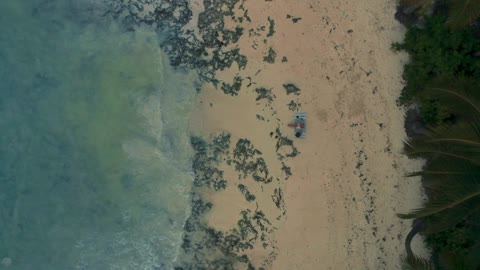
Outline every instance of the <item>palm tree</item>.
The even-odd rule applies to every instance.
[[[460,28],[468,26],[474,23],[478,19],[480,18],[480,1],[476,0],[445,0],[448,10],[448,17],[447,26],[454,28]],[[430,0],[400,0],[400,4],[406,8],[404,12],[408,14],[415,12],[420,15],[424,14],[431,9],[436,1]]]
[[[421,138],[407,141],[405,147],[406,153],[412,157],[427,158],[428,162],[422,171],[411,173],[407,176],[422,176],[423,183],[429,198],[424,206],[406,214],[399,214],[399,218],[417,219],[416,223],[406,241],[408,260],[415,262],[415,257],[410,248],[409,244],[414,235],[420,231],[427,235],[446,231],[454,227],[461,222],[480,221],[480,89],[474,89],[479,84],[471,80],[459,79],[454,83],[440,79],[421,93],[424,98],[435,100],[444,112],[453,113],[455,121],[451,124],[430,128],[430,134]],[[480,243],[480,234],[475,237],[478,243],[472,243],[472,248],[479,249]],[[478,258],[474,257],[468,265],[480,265]]]
[[[433,4],[433,0],[401,0],[400,3],[403,6],[407,8],[404,12],[408,14],[413,12],[417,12],[418,14],[422,14],[428,10],[430,9]]]
[[[476,0],[449,0],[449,18],[447,22],[448,25],[455,28],[459,28],[464,27],[470,25],[480,18],[480,1]]]

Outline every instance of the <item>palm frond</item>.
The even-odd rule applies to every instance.
[[[477,244],[470,248],[470,252],[467,256],[467,264],[470,270],[471,269],[479,269],[480,267],[480,256],[477,255],[480,254],[480,241],[479,243],[477,238]]]
[[[405,151],[408,156],[413,157],[426,157],[432,159],[457,159],[461,160],[465,162],[469,162],[473,164],[480,165],[480,145],[475,147],[467,146],[460,144],[449,143],[428,141],[429,140],[411,140],[406,142],[405,147]]]
[[[441,126],[430,130],[430,135],[419,138],[406,141],[405,144],[404,150],[407,155],[411,157],[426,157],[437,162],[441,160],[452,160],[457,159],[465,162],[469,162],[473,164],[480,165],[480,131],[479,127],[480,112],[479,115],[479,119],[473,119],[470,121],[464,121],[448,127]]]
[[[426,141],[428,143],[450,143],[463,144],[467,146],[478,147],[480,147],[480,142],[479,142],[472,140],[465,139],[459,138],[439,138],[435,139],[431,139]]]
[[[419,14],[422,14],[426,12],[432,5],[433,4],[433,0],[401,0],[400,3],[403,6],[407,8],[406,12],[407,14],[411,13],[415,11]]]
[[[450,27],[458,28],[467,26],[471,24],[480,17],[480,1],[476,0],[449,0],[449,17],[447,23]]]
[[[417,171],[419,172],[414,172],[408,173],[404,176],[409,177],[424,176],[422,177],[429,176],[437,177],[446,176],[454,176],[465,175],[465,172],[459,171]]]
[[[463,220],[468,219],[472,215],[476,213],[480,210],[480,205],[476,202],[471,202],[469,206],[467,207],[464,205],[461,207],[452,208],[431,216],[427,218],[424,224],[423,233],[426,234],[431,234],[440,232],[448,230],[452,228]]]
[[[475,187],[469,183],[464,182],[461,188],[453,186],[451,190],[445,190],[444,187],[436,187],[435,195],[430,197],[429,201],[421,208],[415,209],[409,213],[405,214],[397,214],[398,217],[405,219],[421,218],[440,213],[444,214],[448,214],[448,210],[454,209],[460,215],[466,216],[472,211],[480,207],[480,186],[477,182]]]
[[[480,94],[478,90],[479,82],[475,79],[459,77],[454,79],[447,77],[439,77],[427,86],[420,94],[421,97],[431,100],[436,100],[441,105],[441,109],[448,110],[455,113],[456,115],[469,116],[480,116]]]
[[[434,269],[433,264],[429,261],[423,258],[413,255],[409,256],[405,258],[403,263],[404,265],[403,269],[414,270],[432,270]]]
[[[464,257],[454,252],[443,250],[439,252],[439,265],[440,269],[468,270],[472,270],[472,268],[468,268]]]
[[[473,109],[476,113],[480,113],[480,106],[473,101],[468,98],[464,93],[461,93],[457,90],[444,88],[434,87],[429,89],[436,91],[437,100],[443,96],[444,96],[449,99],[449,103],[445,103],[448,104],[452,104],[452,98],[453,100],[457,99],[463,102],[469,106],[465,107],[468,108]],[[453,104],[454,108],[457,109],[463,108],[457,106]]]
[[[441,110],[455,116],[455,121],[446,125],[430,128],[427,136],[406,141],[404,149],[405,153],[411,157],[428,158],[422,171],[409,173],[408,177],[421,176],[428,199],[424,206],[405,214],[397,214],[401,218],[411,219],[416,218],[424,221],[422,232],[429,234],[445,231],[454,227],[462,221],[471,223],[472,220],[476,220],[480,212],[480,92],[478,88],[479,82],[459,78],[452,82],[446,79],[440,79],[433,83],[422,92],[422,98],[435,101]]]

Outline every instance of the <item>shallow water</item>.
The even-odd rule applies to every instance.
[[[1,0],[0,5],[0,253],[1,269],[169,269],[179,247],[183,223],[189,207],[188,194],[192,179],[190,172],[192,152],[189,142],[187,124],[195,93],[193,75],[173,72],[158,46],[158,36],[149,28],[139,28],[132,32],[123,32],[115,21],[94,13],[86,1],[46,0]]]

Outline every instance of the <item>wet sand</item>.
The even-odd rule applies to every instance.
[[[263,241],[255,241],[253,249],[239,250],[238,255],[247,255],[252,265],[269,269],[400,269],[400,258],[405,253],[403,242],[412,222],[398,219],[395,214],[421,205],[422,197],[420,179],[404,178],[405,173],[419,169],[422,162],[407,159],[401,152],[405,138],[404,123],[404,110],[395,104],[402,88],[402,66],[408,59],[407,55],[392,53],[390,43],[403,39],[404,29],[394,18],[395,1],[294,1],[290,0],[256,1],[249,0],[237,6],[235,14],[248,14],[249,19],[241,22],[225,19],[226,28],[244,27],[244,34],[231,48],[238,47],[248,60],[246,68],[241,70],[235,64],[229,69],[214,73],[221,82],[217,88],[208,83],[203,85],[191,123],[192,132],[207,136],[225,131],[231,135],[233,146],[238,139],[246,138],[257,149],[267,165],[271,182],[254,181],[251,174],[243,178],[227,158],[218,164],[228,182],[225,190],[203,192],[213,205],[207,217],[209,226],[225,232],[236,227],[241,211],[262,212],[269,220]],[[308,116],[306,139],[296,139],[288,125],[293,119],[293,112],[306,112]],[[238,95],[230,96],[220,90],[222,83],[234,84],[234,77],[241,78],[242,84]],[[244,185],[256,200],[248,201],[239,186]],[[418,253],[426,252],[417,238],[414,247]],[[288,94],[286,87],[293,84],[300,91]],[[283,136],[293,140],[293,146],[281,144]],[[191,9],[202,9],[201,4],[195,2]],[[299,155],[292,155],[297,148]]]

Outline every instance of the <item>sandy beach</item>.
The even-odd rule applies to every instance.
[[[217,88],[208,83],[203,84],[191,122],[192,131],[206,138],[212,134],[229,133],[231,137],[230,153],[217,165],[227,182],[226,189],[218,191],[204,190],[203,195],[214,204],[207,216],[208,225],[220,231],[226,232],[237,227],[242,211],[253,216],[260,211],[269,221],[258,221],[252,230],[262,240],[252,241],[253,248],[236,250],[238,255],[247,255],[251,264],[260,269],[389,269],[401,269],[401,257],[404,253],[404,240],[412,222],[398,219],[395,214],[420,206],[422,202],[420,179],[404,178],[405,173],[420,169],[421,161],[410,160],[402,154],[402,145],[406,137],[404,129],[404,110],[395,104],[402,88],[402,68],[409,56],[392,53],[390,44],[403,38],[404,28],[394,20],[395,1],[366,0],[358,1],[299,1],[287,0],[257,1],[247,0],[236,5],[235,14],[248,14],[243,21],[233,17],[225,17],[226,28],[244,27],[244,33],[237,43],[228,45],[230,49],[237,48],[249,61],[244,69],[233,63],[231,68],[214,73],[219,81]],[[260,181],[255,180],[254,173],[239,175],[235,153],[234,145],[242,139],[248,139],[248,146],[259,150],[247,158],[262,157],[268,168],[268,173],[263,174]],[[295,112],[307,112],[307,131],[305,139],[296,139],[290,126]],[[234,85],[236,78],[242,82],[238,95],[227,95],[221,89],[223,84]],[[194,15],[202,11],[201,1],[193,1],[191,7]],[[413,248],[419,255],[426,251],[417,238]],[[234,269],[249,269],[247,264],[241,264]],[[248,194],[253,194],[256,199],[248,200]],[[293,141],[291,146],[285,138]]]

